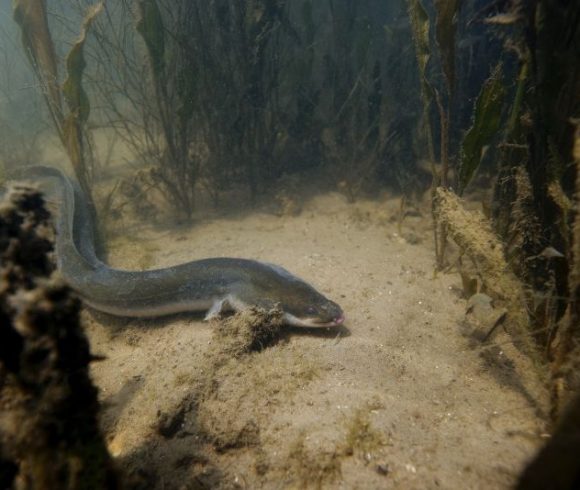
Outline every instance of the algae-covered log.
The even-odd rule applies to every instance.
[[[79,302],[72,292],[55,274],[50,257],[53,248],[49,216],[39,191],[25,186],[13,186],[0,204],[0,474],[2,488],[45,489],[117,488],[117,482],[109,455],[97,424],[98,403],[96,389],[89,379],[89,365],[91,358],[88,342],[79,324]]]
[[[501,301],[507,309],[511,332],[524,347],[528,354],[537,357],[537,350],[530,336],[528,315],[525,308],[525,301],[524,291],[521,283],[510,270],[505,258],[502,244],[494,233],[488,220],[480,213],[473,213],[465,210],[458,196],[452,192],[440,187],[436,189],[435,200],[435,213],[437,221],[447,227],[449,237],[453,239],[462,250],[476,265],[479,278],[486,292],[491,296]]]

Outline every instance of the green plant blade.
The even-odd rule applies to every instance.
[[[55,123],[59,128],[62,123],[62,113],[60,93],[58,85],[58,77],[57,64],[54,46],[48,24],[45,0],[14,0],[13,5],[13,13],[15,21],[20,25],[22,44],[40,82],[46,88],[45,97]]]
[[[83,22],[80,35],[67,55],[66,60],[67,77],[63,85],[62,90],[70,112],[69,117],[75,117],[81,125],[87,121],[90,110],[90,106],[88,97],[82,85],[82,79],[84,70],[86,66],[84,55],[84,46],[88,30],[95,18],[103,10],[103,4],[99,3],[89,8]]]
[[[407,0],[408,11],[420,77],[421,89],[421,96],[423,104],[423,116],[426,134],[429,150],[429,159],[433,162],[435,161],[433,140],[429,115],[429,108],[434,96],[433,88],[427,78],[426,70],[431,56],[430,43],[430,24],[428,15],[420,1],[421,0]]]
[[[481,162],[485,149],[500,128],[503,104],[505,96],[505,89],[503,81],[501,64],[497,64],[491,75],[484,83],[475,104],[472,125],[466,133],[461,146],[459,173],[459,193],[463,192],[475,174]]]
[[[455,19],[460,2],[459,0],[435,0],[436,19],[435,24],[435,35],[441,55],[441,60],[450,95],[453,92],[455,79],[455,42],[456,24]]]
[[[420,73],[422,80],[425,76],[426,68],[431,55],[430,48],[430,29],[429,18],[427,13],[419,0],[408,0],[408,9],[414,43]]]
[[[62,140],[77,176],[83,188],[87,189],[86,172],[83,156],[83,128],[88,118],[90,111],[90,105],[88,97],[82,85],[83,73],[86,65],[84,57],[84,46],[88,30],[95,18],[103,10],[103,4],[99,3],[90,7],[85,16],[79,37],[69,52],[66,58],[67,77],[62,87],[62,91],[69,110],[62,127]]]

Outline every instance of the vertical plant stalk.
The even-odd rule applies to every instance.
[[[516,93],[506,128],[506,136],[509,137],[513,134],[518,124],[518,119],[521,114],[521,110],[527,83],[529,68],[529,63],[526,59],[522,60],[518,77],[517,84]]]
[[[432,167],[433,175],[436,176],[435,165],[435,157],[432,127],[430,122],[429,111],[434,95],[433,89],[427,78],[426,69],[431,57],[430,44],[430,25],[428,15],[419,0],[407,0],[409,16],[417,61],[421,84],[421,97],[423,104],[423,122],[428,142],[429,159]]]
[[[160,124],[164,145],[164,154],[160,157],[161,169],[157,174],[170,194],[174,196],[172,200],[176,208],[190,220],[194,209],[195,181],[188,157],[188,126],[193,114],[191,83],[192,74],[187,72],[188,66],[186,61],[178,60],[177,65],[169,67],[166,30],[162,13],[156,0],[139,0],[138,5],[138,16],[136,28],[146,45],[153,82],[155,103]],[[179,70],[174,79],[170,71],[173,68]],[[173,55],[179,52],[175,45]]]
[[[43,95],[53,122],[62,141],[62,130],[63,118],[61,96],[58,84],[58,73],[56,57],[54,46],[48,25],[46,6],[45,0],[16,0],[13,5],[13,15],[21,30],[21,41],[28,59],[43,90]]]
[[[435,98],[439,114],[440,122],[440,159],[441,163],[440,186],[447,190],[448,184],[447,180],[449,165],[449,151],[448,147],[449,139],[449,119],[439,93],[439,91],[435,90]],[[445,256],[447,240],[447,229],[445,223],[435,219],[435,226],[439,243],[436,249],[436,257],[437,265],[440,269],[444,267]]]
[[[86,151],[84,143],[85,126],[90,110],[88,98],[82,86],[82,78],[85,65],[83,50],[87,32],[96,15],[103,9],[103,3],[92,5],[84,19],[80,37],[74,44],[67,57],[67,77],[62,88],[58,85],[58,74],[56,57],[47,17],[45,0],[16,0],[14,4],[14,19],[20,25],[23,46],[38,80],[45,90],[43,94],[57,133],[69,157],[75,174],[87,196],[90,206],[94,210],[91,191],[87,178]],[[65,117],[62,106],[62,94],[70,110]]]
[[[85,129],[90,112],[90,106],[89,99],[82,84],[83,73],[86,66],[84,55],[84,47],[88,31],[95,18],[103,9],[103,3],[98,3],[89,8],[83,22],[80,35],[69,52],[66,59],[67,77],[63,84],[62,91],[69,110],[64,120],[62,131],[62,136],[74,170],[79,182],[89,199],[91,195],[88,179],[88,167],[86,161]],[[91,205],[94,210],[94,205],[91,199]]]
[[[435,22],[435,37],[439,51],[446,87],[446,107],[439,92],[435,89],[435,98],[439,114],[440,124],[440,158],[441,166],[440,185],[444,188],[448,188],[449,160],[449,125],[451,118],[451,112],[455,83],[455,50],[456,16],[461,1],[457,0],[435,0],[436,17]],[[446,224],[436,222],[435,226],[438,230],[439,245],[437,249],[437,264],[440,269],[444,266],[447,238]]]
[[[429,156],[431,171],[433,179],[431,189],[431,200],[432,204],[431,209],[434,226],[433,228],[436,260],[438,267],[441,267],[442,248],[444,247],[441,241],[440,228],[437,223],[434,204],[435,194],[435,190],[440,184],[440,176],[435,163],[436,159],[435,154],[433,138],[433,131],[430,119],[430,109],[431,103],[435,95],[434,90],[427,78],[426,72],[427,66],[431,57],[430,42],[430,24],[428,15],[419,0],[407,0],[408,10],[421,84],[421,97],[423,104],[423,122],[427,138]]]
[[[551,396],[552,400],[551,415],[553,421],[557,420],[560,414],[565,407],[567,395],[580,392],[580,382],[577,373],[580,368],[580,213],[579,209],[580,197],[580,122],[576,120],[576,127],[573,154],[576,165],[576,191],[575,195],[576,209],[572,233],[572,257],[569,278],[570,296],[567,313],[562,320],[562,325],[560,329],[559,342],[552,368],[552,377]],[[572,384],[566,379],[572,374]]]
[[[446,96],[447,107],[445,108],[442,99],[437,91],[435,92],[437,104],[439,110],[441,125],[441,185],[446,188],[448,184],[449,160],[449,123],[451,119],[451,112],[454,95],[455,81],[455,58],[456,18],[460,4],[460,0],[435,0],[436,19],[435,22],[435,37],[439,50],[443,72],[446,83],[447,97]],[[444,236],[442,241],[445,242]]]
[[[450,98],[454,92],[455,82],[455,48],[456,26],[456,16],[461,3],[461,0],[435,0],[436,19],[435,24],[435,36],[440,52],[443,71],[445,77],[447,88],[447,92]]]
[[[435,98],[440,121],[440,159],[441,165],[440,186],[447,188],[448,186],[449,156],[449,108],[446,109],[442,99],[438,90],[435,90]]]

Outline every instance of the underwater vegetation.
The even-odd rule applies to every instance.
[[[524,4],[519,2],[481,3],[469,13],[456,2],[436,2],[427,9],[420,1],[408,1],[421,83],[421,97],[424,108],[424,130],[427,134],[429,153],[433,152],[439,137],[439,156],[429,160],[440,163],[440,171],[434,170],[433,214],[436,226],[435,242],[438,266],[446,265],[445,246],[449,234],[476,267],[462,263],[459,267],[462,275],[470,274],[477,279],[474,292],[483,290],[511,305],[515,336],[538,361],[552,366],[553,411],[559,410],[562,373],[555,374],[564,361],[576,343],[570,336],[577,336],[578,324],[567,317],[575,305],[570,288],[577,280],[570,270],[579,244],[573,238],[574,223],[572,213],[577,168],[573,148],[580,102],[578,6],[549,1]],[[487,25],[490,34],[503,42],[495,48],[495,56],[488,60],[489,72],[474,100],[471,119],[467,127],[454,125],[460,75],[454,67],[459,66],[457,48],[462,45],[458,33],[475,23]],[[468,192],[476,175],[488,167],[493,197],[483,204],[486,218],[465,229],[466,220],[473,219],[456,210],[460,204],[455,198]],[[449,170],[454,170],[454,179],[449,179]]]
[[[97,422],[99,407],[97,392],[89,377],[89,364],[92,360],[87,339],[81,327],[79,318],[80,302],[67,286],[56,275],[49,255],[53,250],[49,216],[39,191],[26,186],[14,186],[0,204],[0,485],[4,488],[38,489],[45,488],[77,489],[82,488],[117,488],[117,478]]]
[[[254,199],[285,173],[327,165],[352,200],[380,175],[383,182],[393,179],[398,187],[412,187],[410,167],[415,166],[413,131],[420,109],[417,99],[400,93],[405,84],[417,82],[412,57],[408,56],[411,38],[402,2],[298,2],[260,1],[242,2],[110,1],[104,10],[95,2],[82,22],[84,27],[72,50],[58,45],[48,29],[35,29],[35,37],[25,33],[46,16],[40,4],[17,3],[15,14],[23,26],[25,46],[43,86],[47,86],[45,97],[70,155],[76,159],[75,171],[89,179],[107,162],[96,162],[90,127],[108,126],[144,163],[137,180],[140,187],[160,193],[163,200],[187,220],[195,209],[196,192],[208,192],[215,201],[235,183],[242,183]],[[53,53],[62,49],[68,77],[62,94],[50,88],[61,74]],[[61,98],[71,102],[67,126],[61,122]],[[392,46],[406,46],[402,54]],[[85,2],[76,2],[81,13]],[[67,129],[74,122],[74,132]]]
[[[388,187],[401,193],[403,207],[429,189],[437,271],[455,268],[462,276],[466,297],[485,292],[507,311],[504,324],[516,343],[533,359],[539,377],[546,380],[552,394],[551,419],[556,426],[565,411],[578,419],[580,348],[580,217],[577,213],[580,178],[580,3],[557,0],[511,1],[412,0],[387,2],[375,0],[249,0],[244,2],[189,0],[119,0],[106,2],[69,2],[60,21],[81,34],[67,44],[43,1],[16,0],[13,15],[21,30],[23,47],[39,83],[51,123],[86,194],[94,197],[94,184],[107,170],[109,162],[96,154],[93,134],[102,127],[128,146],[142,164],[103,200],[94,199],[95,213],[105,216],[113,212],[114,194],[147,210],[164,206],[181,219],[191,220],[201,195],[208,195],[217,204],[232,188],[242,189],[253,201],[289,174],[317,170],[351,201]],[[33,156],[33,143],[28,157],[2,158],[2,165],[14,167]],[[467,212],[463,199],[481,202],[483,213]],[[452,257],[450,241],[460,250],[459,257]],[[485,341],[494,341],[491,330]]]

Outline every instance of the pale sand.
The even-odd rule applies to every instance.
[[[526,382],[533,392],[523,396],[509,361],[499,370],[486,361],[461,333],[466,301],[460,297],[458,274],[435,274],[432,234],[428,212],[422,217],[407,217],[399,236],[396,223],[388,219],[397,214],[398,200],[390,199],[349,204],[339,193],[328,193],[309,200],[298,217],[280,217],[260,211],[242,211],[174,230],[142,225],[127,226],[125,238],[112,240],[110,264],[125,268],[159,267],[210,256],[246,257],[276,263],[305,279],[342,305],[347,317],[346,330],[316,333],[291,330],[276,345],[218,365],[212,362],[212,327],[197,317],[129,321],[85,313],[93,352],[107,356],[105,361],[94,363],[92,372],[104,403],[103,422],[111,450],[123,468],[143,479],[145,488],[283,488],[508,489],[541,442],[542,422],[529,398],[544,406],[547,398],[530,369]],[[196,391],[211,384],[210,395],[200,396]],[[157,431],[161,420],[165,428],[163,436]]]

